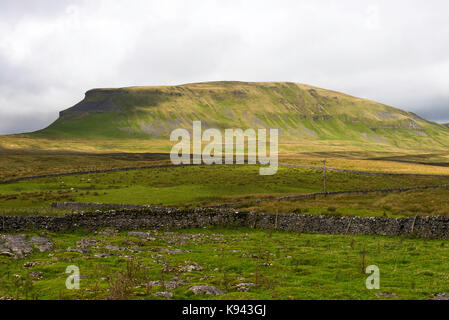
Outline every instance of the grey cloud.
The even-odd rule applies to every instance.
[[[449,123],[449,97],[444,97],[437,99],[433,99],[429,101],[424,102],[418,106],[413,108],[412,110],[419,115],[424,118],[429,120],[438,122],[443,123]]]
[[[58,13],[63,10],[69,5],[75,2],[75,0],[25,0],[21,1],[13,0],[2,0],[0,3],[0,15],[3,19],[14,20],[19,19],[24,17],[37,16],[41,16],[50,17]]]
[[[154,84],[167,83],[183,83],[197,81],[222,80],[215,77],[214,73],[225,63],[227,54],[233,46],[242,47],[238,32],[205,30],[201,32],[197,27],[177,30],[177,25],[162,25],[157,29],[143,31],[139,42],[128,58],[119,65],[120,74],[130,82],[145,84],[149,82]],[[171,30],[165,34],[164,30]]]
[[[57,114],[53,113],[42,113],[24,114],[20,115],[16,114],[5,114],[0,111],[0,134],[13,134],[29,132],[36,131],[41,129],[47,126],[57,118]]]

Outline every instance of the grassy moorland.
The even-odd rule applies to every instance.
[[[47,174],[99,170],[118,168],[147,166],[165,164],[169,163],[169,155],[165,154],[148,154],[144,153],[138,154],[128,154],[124,153],[112,154],[97,154],[75,153],[25,153],[10,152],[6,153],[0,153],[0,180],[4,180],[13,178]]]
[[[418,151],[413,153],[407,152],[380,152],[336,151],[322,151],[320,152],[313,152],[293,154],[281,154],[279,160],[281,163],[292,164],[297,164],[317,166],[322,166],[322,161],[326,160],[327,167],[353,170],[386,173],[421,174],[444,175],[449,175],[449,152],[433,152],[423,153]]]
[[[292,199],[279,201],[275,200],[269,200],[256,204],[249,199],[245,200],[242,204],[234,207],[248,210],[272,213],[282,212],[288,213],[316,214],[346,216],[360,216],[377,217],[381,216],[398,217],[402,217],[419,215],[428,216],[449,216],[449,204],[447,200],[449,196],[449,188],[440,188],[442,189],[409,191],[401,193],[354,195],[350,195],[318,196],[314,198],[297,200]]]
[[[149,231],[148,235],[138,236],[106,230],[93,234],[80,230],[68,233],[39,232],[27,235],[44,236],[55,245],[51,251],[39,252],[35,250],[28,256],[16,259],[0,255],[0,296],[4,298],[55,299],[167,299],[153,294],[160,292],[173,293],[173,299],[432,299],[436,294],[449,292],[449,252],[446,241],[372,236],[350,236],[303,234],[242,229],[209,229],[172,231]],[[67,290],[64,284],[68,275],[64,272],[69,264],[80,268],[80,290]],[[365,268],[370,265],[377,265],[380,270],[380,290],[367,290]],[[217,296],[195,295],[188,289],[195,285],[210,285],[226,292]]]
[[[120,168],[170,164],[169,153],[81,153],[57,151],[51,152],[0,150],[0,180],[37,175],[59,173]],[[387,173],[428,174],[437,175],[449,175],[449,153],[445,152],[418,154],[391,152],[351,152],[328,151],[324,152],[294,153],[280,153],[279,162],[285,164],[293,164],[317,166],[322,166],[322,160],[326,159],[327,167],[334,168]]]
[[[50,213],[46,210],[51,202],[62,201],[142,204],[173,206],[191,206],[210,205],[236,201],[275,197],[285,195],[322,192],[323,175],[321,170],[286,167],[280,167],[274,176],[260,176],[257,166],[245,165],[223,165],[221,166],[194,166],[144,169],[120,172],[89,174],[35,179],[0,185],[0,207],[3,214],[30,214],[43,207],[45,213]],[[449,178],[443,177],[413,176],[368,176],[361,174],[328,171],[327,176],[327,192],[338,191],[398,188],[428,185],[440,185],[449,183]],[[335,201],[330,197],[322,206],[328,207]],[[386,205],[381,205],[378,210],[385,210]],[[395,213],[390,210],[386,210],[387,213]]]

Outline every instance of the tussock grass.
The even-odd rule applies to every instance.
[[[91,154],[69,153],[0,153],[0,180],[5,180],[13,178],[47,174],[72,172],[109,169],[166,164],[170,163],[168,154],[148,154],[144,153],[138,154],[128,154],[124,153],[118,154]]]
[[[372,236],[317,235],[247,229],[216,228],[181,230],[172,232],[150,231],[153,241],[144,241],[128,236],[125,231],[117,234],[103,233],[91,233],[81,230],[69,233],[56,233],[40,232],[28,234],[45,236],[55,243],[55,249],[50,252],[36,252],[25,258],[16,259],[0,256],[0,296],[26,299],[163,299],[152,294],[156,292],[168,291],[174,294],[174,299],[430,299],[434,294],[447,292],[449,252],[445,241],[435,240]],[[65,270],[68,265],[78,265],[81,273],[80,290],[66,290],[65,285],[66,275]],[[363,270],[370,265],[377,265],[380,270],[380,290],[367,290],[365,286],[366,275]],[[226,294],[214,297],[204,295],[194,296],[188,289],[195,285],[211,285],[226,291]],[[86,237],[99,240],[87,253],[71,252],[66,248],[76,246],[76,242]],[[105,256],[97,255],[108,251],[103,247],[107,245],[138,247],[138,251],[117,251]],[[238,291],[239,283],[253,283],[248,292]],[[189,251],[170,254],[161,254],[167,247]],[[375,295],[381,292],[394,293],[398,298],[383,298]],[[40,272],[42,280],[28,280],[32,272]],[[25,262],[36,262],[30,267],[24,267]],[[185,269],[185,265],[195,267],[190,272]],[[175,280],[178,284],[175,289],[170,286]]]
[[[343,216],[374,216],[403,217],[419,215],[428,216],[449,216],[449,205],[447,201],[449,194],[449,189],[444,188],[440,189],[410,191],[401,193],[381,194],[353,195],[318,196],[314,198],[297,200],[268,201],[257,204],[247,204],[241,207],[250,210],[273,213],[279,212],[290,213],[315,214],[325,214]]]

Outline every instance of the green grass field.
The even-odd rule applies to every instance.
[[[169,153],[97,153],[37,152],[30,152],[5,151],[0,149],[0,180],[35,175],[105,169],[146,166],[165,164],[170,164]],[[322,160],[326,159],[328,167],[365,171],[389,173],[399,173],[449,175],[449,153],[445,152],[416,154],[391,152],[355,152],[327,151],[326,152],[280,153],[279,158],[279,163],[322,166]]]
[[[0,256],[0,296],[14,298],[47,299],[165,299],[152,294],[161,291],[173,293],[175,299],[431,299],[435,294],[449,292],[449,253],[447,241],[370,236],[343,236],[261,231],[249,229],[209,229],[172,231],[150,231],[151,241],[111,231],[94,234],[80,230],[68,233],[40,232],[36,234],[49,238],[55,245],[54,249],[43,253],[35,252],[25,258],[14,259]],[[70,265],[79,266],[81,275],[80,290],[69,290],[65,289],[66,269]],[[380,290],[368,290],[365,286],[367,275],[364,271],[368,265],[377,265],[380,271]],[[188,289],[195,285],[211,285],[227,292],[220,296],[194,295]],[[87,237],[95,244],[85,247],[85,252],[68,251],[68,247],[77,248],[77,242]],[[239,291],[239,283],[250,283],[248,292]],[[168,287],[169,281],[178,283],[176,288]],[[386,293],[394,296],[375,296]]]
[[[276,175],[270,176],[259,176],[258,166],[244,165],[224,165],[222,166],[195,166],[145,169],[121,172],[90,174],[28,180],[0,185],[0,207],[3,214],[17,213],[32,208],[29,212],[33,214],[40,208],[46,213],[51,202],[64,201],[113,203],[174,206],[203,206],[238,201],[273,197],[287,195],[323,192],[323,174],[321,170],[285,167],[280,167]],[[328,171],[327,176],[327,192],[340,191],[398,188],[419,186],[449,184],[449,177],[387,176],[369,176],[358,174]],[[334,195],[318,206],[326,208],[333,205]],[[447,194],[446,190],[435,191],[429,190],[429,194],[439,194],[443,199]],[[385,210],[383,205],[378,208],[390,214],[400,213],[393,210]],[[375,205],[371,211],[376,210]]]
[[[409,191],[401,193],[394,193],[384,194],[378,193],[362,195],[350,195],[320,196],[308,199],[288,200],[276,201],[278,200],[268,200],[259,204],[255,204],[250,200],[239,205],[235,208],[262,212],[275,213],[279,212],[288,213],[319,214],[327,215],[348,216],[385,217],[403,217],[419,215],[422,216],[449,216],[449,205],[447,201],[449,194],[449,188],[440,188],[442,189]]]
[[[187,230],[150,230],[151,240],[140,239],[123,232],[78,230],[58,233],[43,231],[27,232],[28,236],[38,235],[48,238],[55,246],[51,251],[41,252],[34,250],[29,256],[14,258],[0,254],[0,299],[167,299],[153,294],[160,292],[173,293],[173,299],[432,299],[436,295],[449,292],[449,271],[447,241],[399,237],[304,234],[236,228],[207,228]],[[322,170],[287,167],[281,167],[275,176],[260,176],[257,165],[224,165],[157,168],[107,173],[87,174],[28,180],[0,185],[0,215],[66,215],[70,210],[50,209],[50,203],[60,201],[147,204],[182,207],[194,207],[239,202],[238,210],[360,216],[374,216],[449,215],[447,200],[449,192],[446,188],[387,194],[320,196],[311,199],[274,201],[275,197],[322,191],[323,174]],[[0,160],[3,179],[37,174],[167,164],[166,155],[137,154],[6,154]],[[435,153],[406,157],[400,154],[327,152],[318,154],[284,155],[281,162],[319,166],[324,155],[331,167],[382,172],[447,174],[447,153]],[[449,177],[413,176],[379,176],[327,171],[327,191],[398,188],[449,183]],[[70,265],[79,266],[81,274],[81,290],[67,290],[65,268]],[[380,290],[367,290],[364,284],[368,275],[361,271],[371,264],[380,268]],[[188,289],[196,285],[210,285],[227,292],[219,296],[195,295]],[[92,245],[82,246],[83,239],[93,239]]]
[[[43,231],[28,232],[27,236],[40,235],[54,243],[54,248],[45,252],[34,251],[29,256],[14,258],[0,254],[0,299],[168,299],[157,295],[161,292],[174,299],[430,299],[449,291],[448,254],[447,241],[398,237],[303,234],[249,229],[208,228],[199,230],[150,231],[151,239],[147,240],[128,235],[126,231],[118,233],[110,231],[99,232],[80,230],[58,233]],[[449,215],[447,200],[449,189],[444,188],[388,194],[342,195],[299,200],[273,201],[274,197],[322,191],[323,171],[281,166],[275,176],[260,176],[256,165],[224,165],[159,168],[35,179],[0,185],[0,215],[63,215],[72,211],[48,208],[51,202],[68,201],[143,204],[189,207],[241,202],[236,208],[255,211],[364,216]],[[1,163],[10,163],[4,178],[46,173],[163,164],[168,163],[163,155],[39,155],[9,155]],[[449,177],[411,176],[379,176],[327,171],[327,191],[398,188],[449,183]],[[399,159],[365,160],[354,154],[344,157],[334,155],[329,162],[335,167],[368,170],[377,164],[380,170],[390,164],[388,172],[409,172],[412,167],[418,173],[445,173],[444,156],[432,155],[422,158]],[[66,269],[69,265],[79,266],[81,274],[81,290],[65,289]],[[371,264],[380,268],[380,290],[369,290],[364,286],[367,275],[362,271]],[[196,295],[188,289],[196,285],[210,285],[227,292],[218,296]],[[304,158],[294,157],[284,158],[284,162],[314,165],[319,164],[319,154]],[[35,172],[29,165],[36,162]],[[82,242],[92,243],[83,247]],[[267,200],[254,205],[260,199]]]

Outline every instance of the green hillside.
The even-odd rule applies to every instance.
[[[193,120],[201,120],[204,128],[279,128],[280,142],[286,150],[295,149],[297,145],[313,145],[338,147],[353,146],[375,150],[382,150],[386,148],[422,150],[447,150],[449,143],[449,129],[442,125],[423,119],[416,115],[380,103],[298,83],[276,82],[254,83],[240,82],[211,82],[172,86],[146,87],[134,87],[115,89],[95,89],[87,92],[84,100],[72,107],[61,112],[59,119],[48,127],[26,137],[58,140],[141,139],[164,141],[169,145],[168,137],[171,131],[179,127],[191,129]]]

